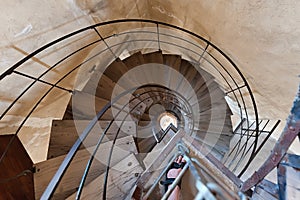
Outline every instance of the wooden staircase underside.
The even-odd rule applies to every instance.
[[[34,175],[35,187],[35,198],[40,197],[61,163],[81,132],[85,129],[91,119],[115,96],[116,88],[118,88],[118,94],[138,84],[134,78],[123,79],[126,74],[142,65],[152,64],[144,76],[154,76],[157,72],[155,66],[167,66],[164,83],[170,88],[176,88],[173,92],[164,87],[147,87],[138,89],[129,95],[127,99],[122,99],[115,104],[103,115],[80,148],[52,198],[57,199],[74,199],[80,180],[85,168],[86,163],[90,157],[91,151],[95,146],[99,138],[111,120],[115,120],[98,150],[99,159],[95,159],[91,168],[81,198],[101,198],[106,167],[106,163],[114,138],[116,143],[113,153],[108,179],[107,196],[111,199],[122,199],[127,196],[138,177],[145,169],[167,142],[163,142],[156,146],[156,142],[153,137],[153,130],[159,131],[156,117],[161,111],[153,111],[153,105],[159,105],[163,110],[171,112],[178,116],[181,121],[178,128],[184,128],[189,119],[186,115],[189,109],[195,112],[193,116],[198,116],[193,122],[195,126],[191,136],[198,144],[210,148],[214,156],[221,159],[228,150],[230,140],[232,136],[231,112],[224,98],[224,93],[209,73],[201,69],[196,70],[189,62],[176,55],[168,55],[158,51],[152,53],[144,54],[138,52],[123,60],[118,59],[113,62],[104,70],[96,69],[82,91],[76,91],[72,97],[62,120],[53,120],[48,155],[48,160],[36,164],[37,171]],[[128,99],[132,101],[122,110],[124,103],[128,103]],[[190,106],[181,104],[186,101]],[[152,150],[156,153],[148,154]],[[97,184],[97,191],[93,188]],[[122,128],[118,129],[123,122]],[[117,132],[119,132],[118,136],[115,138]],[[178,73],[178,77],[173,75]],[[122,84],[118,81],[122,80]],[[115,115],[119,112],[119,116]]]

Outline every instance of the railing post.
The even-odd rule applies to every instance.
[[[158,47],[159,51],[161,51],[160,40],[160,34],[159,29],[159,25],[160,24],[156,23],[157,31],[157,35]]]
[[[104,43],[115,58],[116,59],[118,59],[118,55],[117,57],[116,54],[112,51],[111,47],[110,47],[102,36],[96,28],[97,27],[93,27],[93,28],[97,34],[101,39]]]
[[[208,48],[210,44],[207,42],[206,46],[204,50],[198,60],[199,66],[200,64],[200,62]]]
[[[24,77],[37,81],[48,85],[62,90],[66,91],[70,93],[73,93],[73,91],[69,89],[64,88],[55,84],[50,83],[46,81],[41,80],[40,78],[36,78],[27,74],[21,73],[23,72],[14,71],[13,73],[17,74]]]

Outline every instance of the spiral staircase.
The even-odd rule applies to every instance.
[[[182,196],[185,200],[196,197],[198,187],[191,192],[192,179],[201,171],[202,179],[209,179],[204,186],[207,190],[207,199],[234,199],[258,196],[263,194],[257,190],[253,191],[249,188],[241,190],[242,185],[246,182],[241,179],[258,152],[266,141],[259,138],[265,127],[260,129],[263,120],[258,120],[257,108],[249,85],[241,72],[228,56],[217,47],[204,38],[182,28],[160,22],[148,20],[116,20],[91,26],[74,32],[56,40],[39,49],[16,64],[2,75],[1,80],[16,74],[35,80],[1,115],[1,120],[16,103],[35,83],[39,82],[64,91],[72,94],[62,119],[53,119],[48,150],[47,160],[33,164],[17,138],[19,130],[5,142],[1,149],[4,153],[1,157],[1,163],[15,162],[14,158],[9,157],[10,149],[18,145],[26,164],[21,164],[18,169],[12,170],[14,174],[29,167],[30,171],[19,176],[28,180],[19,184],[28,186],[18,196],[7,188],[14,187],[6,180],[6,198],[39,199],[93,199],[137,199],[145,197],[152,199],[164,198],[161,186],[157,185],[158,176],[176,153],[176,149],[190,159],[189,166],[190,171],[183,180]],[[77,50],[65,55],[55,64],[36,78],[21,72],[17,69],[33,57],[48,48],[57,49],[56,44],[63,43],[66,39],[75,37],[74,41],[80,40],[76,36],[92,30],[98,38],[90,43],[81,45]],[[41,78],[55,68],[71,58],[77,58],[87,49],[87,53],[79,64],[71,67],[67,73],[61,76],[53,84]],[[77,82],[72,89],[59,85],[65,78],[76,70],[78,74]],[[163,128],[161,119],[165,116],[171,116],[177,123],[169,123]],[[103,28],[108,26],[117,27],[118,33],[106,34]],[[269,191],[264,197],[277,198],[276,194]],[[268,133],[268,138],[280,122],[277,122]],[[21,122],[20,129],[36,107]],[[219,189],[206,186],[212,181]],[[41,103],[47,92],[36,105]],[[149,190],[154,192],[151,197]],[[84,71],[79,70],[87,66]],[[255,185],[259,187],[258,180]],[[185,151],[179,148],[189,149]]]

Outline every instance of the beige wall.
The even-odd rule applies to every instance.
[[[0,30],[0,73],[4,72],[6,69],[23,57],[45,44],[61,36],[74,30],[88,25],[93,22],[90,17],[86,15],[71,1],[50,1],[42,0],[22,1],[15,0],[11,1],[0,1],[0,15],[1,21]],[[34,162],[43,161],[46,157],[50,128],[52,119],[61,117],[63,113],[63,109],[68,101],[70,94],[55,89],[50,94],[36,110],[21,130],[19,136],[22,142],[25,146]],[[29,95],[21,99],[6,117],[1,120],[0,130],[1,134],[13,134],[24,117],[30,110],[38,100],[38,99],[49,87],[43,84],[39,83],[33,89]],[[0,86],[0,96],[1,102],[0,107],[1,113],[22,91],[32,80],[14,75],[4,79],[5,84]],[[50,54],[49,51],[47,54],[39,55],[25,67],[20,68],[20,71],[31,75],[36,76],[49,68],[56,60],[55,53]],[[47,76],[46,80],[53,83],[57,78],[58,73],[62,73],[67,70],[65,66],[60,66],[57,70]],[[66,48],[73,49],[76,47],[71,45]],[[71,87],[72,85],[65,83],[64,86]],[[75,76],[69,78],[72,80]]]
[[[149,0],[148,3],[150,18],[179,25],[202,35],[218,46],[228,55],[229,55],[238,66],[246,77],[250,84],[254,93],[259,110],[259,114],[261,118],[275,119],[280,119],[283,121],[275,134],[276,139],[281,132],[285,124],[285,120],[288,115],[300,81],[299,77],[300,73],[300,46],[298,45],[300,41],[300,15],[298,11],[300,8],[300,2],[295,0],[281,1],[277,0],[263,1],[234,0],[228,1],[219,0],[215,1],[205,0],[174,1],[174,0],[157,1]],[[298,152],[300,143],[296,141],[291,149]]]

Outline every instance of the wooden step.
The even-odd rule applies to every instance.
[[[232,113],[228,106],[224,103],[226,102],[220,102],[220,105],[213,105],[207,106],[204,108],[199,108],[199,117],[193,120],[198,123],[201,122],[208,120],[210,121],[215,120],[219,120],[217,121],[224,120],[227,122],[225,123],[231,124],[230,116],[231,118]],[[195,112],[196,110],[197,106],[193,106],[192,108]],[[201,106],[200,104],[199,106]]]
[[[168,143],[171,139],[176,134],[171,128],[166,134],[160,143],[157,143],[154,147],[149,153],[145,154],[145,159],[144,157],[143,162],[146,168],[149,168],[153,161],[160,155],[162,150]]]
[[[198,73],[198,72],[191,63],[185,60],[182,60],[181,63],[180,68],[179,70],[182,75],[191,83],[192,81]]]
[[[98,72],[98,71],[94,73],[91,78],[86,85],[83,90],[85,92],[109,101],[110,100],[111,100],[114,88],[116,84],[116,83],[111,80],[111,79],[101,72]],[[123,92],[125,90],[119,90],[118,93],[119,94]]]
[[[196,133],[195,140],[199,141],[202,144],[208,145],[213,151],[214,156],[218,158],[219,160],[223,158],[225,154],[229,149],[231,139],[233,136],[233,131],[230,117],[232,112],[228,109],[224,110],[221,110],[225,108],[213,108],[214,110],[208,109],[207,111],[200,113],[200,116],[198,120],[194,121],[195,125],[194,129]],[[226,109],[228,105],[224,105]]]
[[[204,91],[200,93],[198,91],[199,96],[198,97],[201,102],[202,98],[209,96],[211,99],[215,100],[215,102],[220,99],[224,99],[225,95],[225,93],[219,88],[218,84],[215,83],[208,85],[206,89]]]
[[[202,133],[198,131],[196,136],[192,137],[198,142],[205,147],[206,147],[211,150],[211,152],[220,162],[224,157],[225,155],[229,150],[230,141],[231,137],[226,136],[228,135],[216,134],[206,134],[205,137],[196,137],[199,135],[203,135],[206,133]]]
[[[134,54],[127,58],[123,60],[123,63],[129,68],[127,69],[131,69],[137,66],[139,66],[143,64],[145,64],[144,58],[142,53],[140,52],[138,52]]]
[[[77,121],[69,120],[54,120],[52,123],[48,153],[47,157],[48,159],[67,154],[71,148],[78,138],[79,136],[84,130],[90,122],[89,120],[75,120]],[[102,133],[111,121],[99,121],[92,130],[84,142],[84,145],[81,145],[80,149],[82,149],[96,145],[96,144]],[[136,135],[136,127],[135,122],[125,121],[122,126],[118,138],[119,138],[131,135]],[[119,128],[121,123],[120,121],[115,121],[111,126],[106,135],[107,137],[104,138],[104,142],[114,139],[115,136]]]
[[[214,77],[204,70],[197,68],[197,69],[199,76],[194,77],[193,81],[191,82],[195,84],[195,91],[198,92],[196,93],[201,92],[212,83],[214,83]]]
[[[84,92],[76,91],[69,103],[64,119],[68,119],[69,120],[73,119],[84,120],[90,120],[94,118],[97,114],[99,112],[109,103],[109,101],[89,94]],[[125,120],[126,122],[130,119],[125,117],[128,115],[128,109],[124,109],[120,111],[123,107],[122,103],[127,104],[129,99],[122,98],[113,104],[104,114],[101,118],[101,120],[109,120],[113,119],[121,121]],[[141,103],[136,109],[131,111],[132,114],[142,112],[146,107],[145,103]],[[139,103],[138,99],[137,101],[133,101],[129,104]],[[124,108],[129,108],[130,106]]]
[[[25,149],[18,137],[14,135],[0,135],[0,151],[2,156],[11,140],[14,138],[9,149],[0,164],[0,171],[1,169],[0,178],[0,199],[20,199],[29,200],[34,199],[33,173],[33,163],[31,159]]]
[[[171,67],[172,68],[179,72],[179,69],[181,64],[181,60],[182,60],[180,56],[178,55],[163,55],[163,64],[164,64]]]
[[[180,73],[179,70],[181,63],[182,60],[180,56],[176,55],[163,55],[163,63],[171,68],[169,71],[168,76],[168,87],[171,88],[175,88],[178,80],[176,77],[179,75],[176,72]]]
[[[163,60],[164,64],[170,67],[171,68],[168,74],[168,87],[171,88],[177,88],[178,86],[178,82],[181,77],[180,74],[180,70],[181,62],[183,61],[180,56],[176,55],[163,55]],[[177,72],[179,73],[176,73]]]
[[[94,81],[88,82],[88,83],[84,89],[85,92],[93,94],[93,91],[95,96],[108,101],[120,94],[136,86],[132,80],[127,78],[122,78],[122,80],[119,80],[123,73],[126,73],[127,67],[122,61],[118,60],[112,63],[104,72],[104,73],[99,81],[100,82]],[[130,93],[129,94],[124,96],[116,102],[115,101],[114,107],[121,108],[125,105],[129,103],[129,102],[132,98],[136,97]],[[146,95],[143,95],[143,97],[139,97],[135,100],[130,103],[130,105],[132,108],[139,99],[139,104]],[[143,102],[139,108],[136,110],[140,109],[141,106],[145,108],[147,104]],[[141,88],[139,92],[145,91]],[[95,83],[97,87],[95,90]],[[119,68],[123,68],[120,71]],[[94,75],[97,76],[97,73]],[[131,112],[134,113],[135,111]],[[134,91],[131,92],[134,93]],[[129,111],[128,108],[127,111]],[[129,107],[124,107],[127,108]]]
[[[149,92],[147,91],[149,90],[142,90],[138,89],[135,93],[134,91],[133,97],[134,96],[136,95],[140,97],[138,99],[143,102],[146,106],[147,108],[151,106],[153,103],[153,99],[151,95],[153,93]]]
[[[227,105],[226,101],[224,97],[225,96],[224,92],[219,89],[220,88],[216,88],[213,90],[207,90],[207,92],[206,93],[202,93],[201,95],[197,97],[198,102],[197,102],[200,106],[202,110],[207,110],[212,108],[215,106],[222,104]],[[193,103],[192,106],[194,105]]]
[[[114,82],[117,83],[120,78],[127,72],[128,72],[128,69],[126,65],[119,59],[118,59],[112,63],[107,67],[103,73]]]
[[[130,191],[134,185],[139,175],[143,170],[135,156],[131,154],[112,167],[110,168],[107,181],[106,198],[107,199],[121,200],[125,199],[129,194],[130,196]],[[81,196],[82,199],[102,199],[103,195],[105,172],[88,184],[84,186]],[[76,193],[74,193],[66,199],[71,200],[76,198]]]
[[[137,133],[137,137],[136,142],[137,140],[137,146],[139,153],[146,153],[150,151],[156,143],[156,141],[153,134],[153,125],[151,122],[146,126],[138,126]]]
[[[214,80],[214,77],[210,75],[205,71],[201,69],[195,69],[195,66],[194,66],[189,62],[185,60],[182,60],[179,71],[185,77],[183,78],[187,81],[180,81],[180,84],[177,86],[177,90],[184,95],[187,99],[191,98],[192,95],[197,94],[200,92],[204,92],[202,91],[210,84],[210,80]],[[191,89],[187,91],[187,85],[189,85]]]
[[[147,63],[152,63],[163,64],[163,56],[161,51],[157,51],[155,52],[144,54],[143,53],[144,62]]]
[[[207,132],[197,131],[196,134],[196,136],[194,136],[195,139],[204,143],[205,144],[212,146],[213,148],[218,147],[220,151],[224,152],[225,154],[229,149],[230,141],[231,137],[226,133],[226,134],[215,133],[211,132]]]
[[[200,97],[202,93],[206,92],[207,91],[207,87],[209,87],[211,83],[212,84],[214,83],[214,79],[213,78],[206,80],[205,81],[202,75],[198,75],[192,80],[191,84],[193,88],[194,92],[193,95],[197,94],[195,95],[198,97]],[[187,99],[190,99],[191,97],[192,96],[188,96]]]
[[[126,73],[130,71],[129,70],[125,63],[122,61],[118,59],[112,63],[107,67],[103,73],[104,73],[104,75],[112,81],[115,83],[114,87],[118,86],[120,91],[124,91],[138,86],[134,81],[135,80],[130,79],[130,77],[126,76]]]
[[[57,188],[53,198],[58,199],[64,199],[76,191],[76,189],[79,185],[80,181],[85,169],[87,161],[90,159],[91,154],[94,147],[89,147],[91,148],[79,150],[73,159],[69,167],[60,183]],[[64,159],[66,155],[63,155],[37,164],[35,165],[36,169],[36,173],[34,175],[35,191],[35,195],[36,199],[39,199],[57,170]],[[95,159],[89,171],[86,182],[87,184],[103,173],[106,169],[106,165],[108,157],[108,154],[112,145],[112,141],[101,144]],[[122,160],[129,155],[133,153],[138,153],[132,136],[126,136],[128,137],[121,138],[116,141],[116,146],[114,149],[111,162],[111,166],[113,166]]]
[[[108,102],[106,99],[101,98],[91,95],[91,94],[79,91],[75,91],[70,100],[66,111],[63,119],[80,119],[84,120],[89,119],[93,119],[97,114],[99,112],[103,109]],[[113,119],[112,114],[109,110],[103,115],[102,119],[104,119],[108,120]]]
[[[135,74],[131,74],[131,79],[136,80],[135,82],[139,83],[141,85],[147,83],[156,83],[162,85],[167,85],[168,81],[168,74],[165,72],[168,70],[163,64],[163,56],[160,50],[155,52],[144,54],[134,54],[133,58],[131,60],[125,59],[123,62],[130,66],[131,69],[135,67],[136,67],[133,72],[135,72]]]

